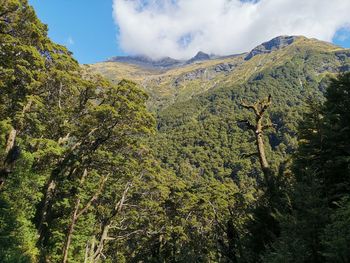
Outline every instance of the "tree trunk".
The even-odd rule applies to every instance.
[[[269,165],[266,157],[265,146],[263,136],[263,127],[261,123],[262,121],[261,117],[257,122],[257,125],[255,133],[256,139],[257,150],[258,152],[260,164],[263,172],[265,176],[265,179],[267,179],[269,170]]]
[[[66,240],[64,244],[63,251],[63,258],[62,263],[66,263],[68,258],[68,255],[72,237],[77,220],[87,211],[100,194],[108,178],[108,176],[104,176],[97,190],[90,200],[89,200],[81,210],[79,210],[80,202],[81,204],[81,200],[78,196],[75,203],[74,210],[72,217],[71,222],[68,228],[68,231],[66,236]],[[83,173],[82,177],[80,180],[80,186],[82,186],[84,182],[87,175],[87,170],[85,169]]]
[[[126,197],[129,191],[132,186],[132,182],[128,182],[125,187],[124,191],[120,199],[115,206],[111,214],[111,215],[102,226],[102,233],[96,250],[93,257],[93,261],[94,263],[98,262],[102,253],[104,246],[105,241],[109,239],[108,234],[109,230],[111,227],[112,221],[115,216],[119,213],[120,213],[123,208]]]
[[[91,248],[89,246],[89,240],[86,245],[85,253],[84,258],[84,263],[89,263],[90,259],[89,261],[89,257],[90,253],[89,253]]]
[[[78,214],[80,202],[80,198],[79,197],[76,201],[73,214],[72,216],[71,223],[70,223],[66,237],[66,240],[63,249],[63,256],[62,263],[66,263],[68,259],[69,248],[71,243],[72,236],[76,222],[78,218]]]
[[[94,263],[98,262],[100,258],[104,247],[104,243],[107,238],[108,238],[108,234],[110,226],[110,224],[104,224],[102,230],[103,228],[101,236],[100,241],[97,248],[95,253],[94,253],[92,262]]]
[[[95,242],[95,236],[92,236],[91,240],[88,240],[87,242],[85,254],[84,263],[93,263],[94,261]]]
[[[18,132],[14,129],[12,129],[9,134],[6,145],[5,153],[8,154],[13,147],[14,147],[17,133]]]
[[[61,103],[61,99],[63,86],[62,81],[61,81],[59,86],[58,97],[58,106],[61,111],[62,108]]]
[[[269,183],[270,177],[270,172],[271,174],[270,168],[266,156],[264,141],[263,136],[264,130],[265,130],[274,126],[271,124],[263,126],[263,117],[266,111],[271,104],[271,94],[265,99],[261,100],[253,104],[248,104],[244,102],[241,102],[241,106],[245,108],[254,112],[255,116],[256,123],[252,124],[247,120],[239,121],[245,124],[251,130],[255,133],[256,143],[259,159],[260,165],[265,178],[264,178],[267,183]]]
[[[50,178],[48,183],[47,184],[44,199],[43,205],[41,211],[40,220],[38,226],[39,240],[39,244],[41,245],[43,241],[44,237],[44,223],[46,222],[48,209],[50,202],[52,199],[53,193],[56,187],[55,181],[51,178]]]

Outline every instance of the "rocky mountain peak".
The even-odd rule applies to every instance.
[[[274,38],[269,41],[265,42],[260,45],[256,47],[250,52],[248,54],[245,58],[245,60],[249,60],[253,57],[260,54],[270,53],[270,52],[281,49],[290,45],[299,37],[295,36],[279,36],[275,38]]]
[[[211,56],[201,51],[199,51],[195,56],[187,61],[187,64],[193,63],[198,61],[202,61],[211,59]]]

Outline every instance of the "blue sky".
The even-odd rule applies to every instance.
[[[157,20],[152,21],[134,20],[139,19],[137,13],[134,13],[131,9],[115,10],[114,16],[123,27],[123,34],[119,40],[118,28],[114,22],[112,9],[113,1],[121,5],[128,2],[124,0],[29,0],[29,2],[35,9],[37,14],[42,21],[49,26],[49,35],[53,41],[67,46],[73,53],[75,58],[81,63],[93,63],[103,61],[113,56],[126,54],[122,51],[121,45],[130,53],[142,53],[152,56],[152,51],[159,53],[163,50],[167,55],[173,56],[181,56],[187,46],[181,46],[179,52],[172,54],[174,47],[162,46],[160,42],[158,49],[156,46],[159,40],[148,41],[148,37],[153,34],[158,34],[158,30],[164,32],[164,28],[157,28],[158,25]],[[338,31],[333,40],[333,42],[344,47],[350,48],[350,30],[345,28]],[[260,36],[260,40],[256,35],[254,40],[249,39],[245,42],[241,39],[243,52],[261,42],[267,40],[275,34],[271,32],[271,36],[267,34]],[[193,49],[203,49],[202,51],[210,52],[213,50],[205,50],[206,46],[200,46],[203,41],[198,45],[188,50],[188,57],[198,51]],[[154,26],[154,30],[145,38],[143,38],[142,29],[142,23],[146,30]],[[224,47],[222,53],[233,53],[240,51]],[[129,26],[133,20],[139,22],[133,28]],[[208,0],[208,2],[200,1],[198,2],[201,6],[214,0]],[[196,8],[196,0],[185,0],[192,3]],[[174,45],[179,45],[179,40],[174,38]],[[155,12],[149,9],[145,11],[140,9],[141,12]],[[222,18],[217,18],[218,22],[222,24]],[[229,32],[222,32],[223,35],[229,35]],[[213,43],[214,53],[217,44]],[[212,32],[220,30],[217,26]],[[226,39],[228,43],[231,43],[231,39]],[[199,20],[204,19],[198,14]],[[237,44],[235,41],[232,37],[232,43]],[[150,22],[151,26],[147,26],[147,22]],[[336,0],[346,2],[349,0]],[[221,0],[216,0],[218,4]],[[171,15],[167,16],[171,19]],[[172,30],[165,30],[169,32]]]
[[[81,63],[93,63],[103,61],[110,57],[123,54],[119,47],[117,40],[117,28],[114,22],[112,14],[112,0],[29,0],[29,3],[34,7],[37,14],[43,23],[47,24],[49,28],[49,35],[53,41],[65,45],[73,52],[75,58]]]
[[[338,45],[346,48],[350,48],[350,30],[348,29],[343,28],[343,29],[338,30],[334,38],[333,39],[333,43],[334,43]]]

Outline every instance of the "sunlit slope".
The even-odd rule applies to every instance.
[[[179,101],[185,101],[208,90],[229,85],[240,84],[245,82],[254,75],[260,78],[259,74],[270,68],[280,67],[292,63],[297,67],[302,68],[305,75],[309,75],[313,79],[317,79],[321,80],[325,74],[331,74],[341,71],[347,70],[346,66],[349,61],[350,51],[341,48],[332,44],[314,39],[310,39],[303,37],[297,37],[293,43],[285,47],[274,50],[269,53],[258,54],[247,60],[248,53],[221,59],[209,60],[165,70],[144,68],[140,66],[117,62],[106,62],[90,65],[89,69],[106,77],[115,83],[123,79],[129,79],[134,81],[141,85],[150,96],[149,105],[150,109],[160,109]]]
[[[165,166],[174,170],[179,177],[190,177],[203,176],[209,178],[214,178],[222,182],[233,179],[238,185],[250,184],[253,177],[258,183],[262,174],[255,168],[259,166],[258,160],[254,154],[256,152],[253,134],[245,130],[244,126],[239,125],[241,120],[248,119],[254,123],[253,114],[241,107],[241,101],[254,102],[269,95],[272,95],[272,104],[267,113],[275,127],[268,131],[265,138],[270,165],[276,169],[296,151],[298,126],[311,101],[316,102],[323,99],[323,95],[330,76],[340,71],[350,70],[350,50],[345,50],[325,42],[298,37],[293,44],[271,52],[257,55],[248,60],[241,58],[236,58],[240,64],[233,70],[225,74],[218,74],[212,79],[216,81],[215,87],[186,100],[179,100],[165,108],[159,110],[157,114],[158,128],[157,136],[152,144],[159,159],[163,161]]]

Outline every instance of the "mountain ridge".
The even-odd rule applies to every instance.
[[[110,58],[105,62],[117,62],[135,65],[151,69],[170,69],[187,65],[202,61],[223,58],[227,56],[218,56],[213,54],[209,54],[199,51],[196,55],[191,58],[187,60],[180,60],[169,57],[165,57],[158,59],[153,59],[149,57],[144,55],[128,56],[118,56]]]
[[[330,43],[315,39],[311,39],[301,36],[280,36],[263,43],[246,53],[222,57],[217,57],[200,52],[195,60],[188,64],[184,63],[175,67],[145,67],[132,63],[126,61],[122,62],[103,62],[87,66],[90,70],[106,77],[111,81],[116,83],[123,79],[129,79],[137,83],[148,93],[150,97],[148,105],[151,110],[159,110],[177,102],[189,100],[191,98],[212,89],[222,86],[233,85],[243,83],[252,77],[257,81],[264,77],[264,71],[271,68],[284,67],[294,61],[299,64],[299,67],[306,67],[303,74],[310,78],[322,79],[324,75],[331,74],[349,69],[350,54],[350,50],[339,47]]]
[[[303,36],[292,36],[282,35],[276,37],[257,46],[250,51],[239,54],[231,54],[222,56],[213,54],[208,54],[202,51],[198,51],[196,55],[189,59],[175,59],[168,56],[157,59],[155,59],[145,55],[123,56],[117,56],[109,58],[106,62],[117,62],[135,65],[150,69],[163,69],[168,70],[176,67],[180,67],[194,63],[204,61],[210,60],[221,59],[238,56],[243,54],[247,54],[244,60],[249,60],[253,57],[260,54],[269,53],[286,47],[290,45],[297,39],[303,38]]]

